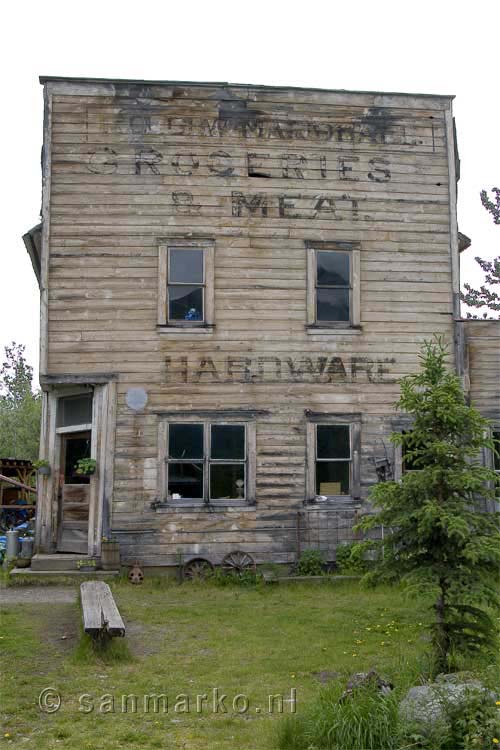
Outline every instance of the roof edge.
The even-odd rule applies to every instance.
[[[185,85],[203,87],[214,87],[249,88],[267,90],[288,90],[346,94],[371,94],[393,96],[409,96],[449,100],[455,99],[455,94],[435,94],[416,92],[400,92],[365,90],[334,89],[285,85],[269,85],[245,83],[202,81],[156,80],[105,78],[50,76],[40,75],[38,80],[42,85],[53,82],[67,83],[94,84],[141,85]]]
[[[41,284],[41,243],[42,223],[39,223],[23,235],[22,239],[31,261],[33,269],[39,285]]]

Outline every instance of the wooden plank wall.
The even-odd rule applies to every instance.
[[[219,559],[234,546],[249,550],[260,559],[290,560],[296,552],[296,512],[303,509],[306,432],[305,411],[362,412],[362,496],[376,479],[372,459],[387,447],[398,389],[395,379],[416,369],[422,340],[437,333],[452,341],[452,258],[450,216],[450,153],[445,120],[451,109],[450,98],[325,92],[284,89],[175,85],[141,86],[75,83],[46,83],[51,105],[50,240],[48,374],[113,371],[118,373],[116,438],[112,527],[119,530],[125,556],[150,564],[176,563],[178,550]],[[257,420],[257,507],[240,510],[150,510],[158,488],[158,410],[245,408],[269,411]],[[158,246],[161,239],[199,237],[215,239],[215,329],[210,335],[171,335],[157,332]],[[359,241],[361,250],[361,331],[313,335],[306,331],[306,241]],[[340,358],[346,374],[329,378],[310,375],[320,357]],[[126,391],[135,385],[146,388],[149,400],[144,412],[134,413],[125,404]],[[229,358],[249,358],[250,377],[241,376],[245,365],[234,368]],[[267,362],[264,377],[258,378],[258,357],[278,357]],[[219,378],[202,370],[209,357]]]
[[[470,385],[470,396],[472,404],[476,406],[484,416],[500,424],[500,321],[496,320],[464,320],[468,358],[468,370]]]

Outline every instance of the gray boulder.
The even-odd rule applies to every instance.
[[[413,726],[425,734],[441,725],[448,726],[448,713],[450,708],[454,709],[465,704],[479,693],[486,695],[494,701],[496,697],[494,693],[485,688],[478,679],[469,679],[455,675],[440,675],[435,683],[410,688],[405,697],[400,703],[399,710],[400,719]]]

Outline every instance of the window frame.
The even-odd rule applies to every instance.
[[[360,243],[350,241],[326,242],[306,241],[307,263],[307,322],[306,327],[313,332],[323,331],[330,332],[337,330],[349,331],[353,332],[360,329]],[[317,254],[320,252],[345,253],[349,254],[349,320],[343,321],[326,321],[317,319]],[[334,288],[327,285],[319,285],[319,288]]]
[[[210,333],[215,324],[214,293],[214,265],[215,243],[212,239],[184,239],[170,238],[160,242],[158,250],[158,316],[157,328],[161,331],[166,331],[174,333]],[[168,285],[181,286],[200,286],[203,290],[203,320],[169,320]],[[172,249],[177,250],[203,250],[203,282],[199,284],[193,283],[169,282],[169,257]]]
[[[494,424],[491,429],[491,437],[495,446],[495,450],[497,451],[497,454],[500,453],[500,424],[498,425]],[[498,468],[497,468],[496,464],[500,461],[499,457],[495,455],[494,451],[490,451],[491,455],[491,466],[494,472],[500,476],[500,464]]]
[[[360,462],[361,446],[361,414],[356,413],[352,414],[317,413],[306,411],[306,417],[307,421],[306,430],[307,449],[306,456],[306,503],[346,503],[360,500],[361,492]],[[319,500],[320,495],[316,493],[317,434],[317,433],[317,426],[349,426],[350,452],[350,494],[327,495],[325,500]],[[318,459],[322,461],[344,461],[347,459]]]
[[[212,416],[208,417],[194,415],[190,417],[172,415],[160,422],[159,443],[159,500],[161,505],[165,507],[230,507],[242,507],[255,505],[256,485],[256,421],[237,417],[232,418]],[[203,424],[203,458],[199,460],[195,459],[183,461],[187,463],[203,463],[203,497],[174,499],[168,497],[169,471],[169,465],[184,462],[178,459],[169,457],[169,430],[171,424]],[[216,465],[228,465],[226,464],[244,465],[244,498],[218,499],[211,499],[210,494],[210,482],[211,466]],[[240,426],[244,427],[245,450],[243,459],[212,459],[210,455],[211,449],[211,432],[213,426]]]

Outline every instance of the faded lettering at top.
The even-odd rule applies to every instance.
[[[228,117],[178,116],[168,107],[135,107],[129,111],[123,109],[114,118],[104,117],[99,108],[91,106],[87,108],[87,130],[90,140],[93,133],[106,133],[117,132],[129,135],[132,141],[147,137],[204,137],[219,139],[232,135],[251,140],[268,141],[309,141],[318,143],[367,144],[419,146],[429,141],[432,145],[433,130],[435,135],[436,123],[412,125],[380,110],[368,114],[361,118],[354,117],[349,121],[327,118],[310,120],[306,118],[284,119],[277,117],[249,116],[247,111],[243,117],[233,113]]]

